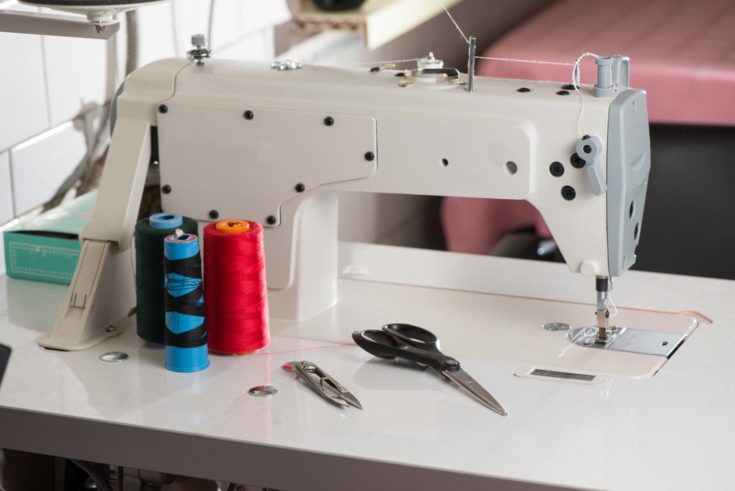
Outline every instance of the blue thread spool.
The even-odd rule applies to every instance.
[[[167,213],[157,213],[149,217],[149,223],[152,228],[157,229],[175,229],[180,227],[184,224],[184,220],[182,216],[177,214]]]
[[[166,324],[166,369],[178,372],[194,372],[204,370],[209,366],[206,325],[205,321],[200,252],[198,236],[192,234],[179,233],[167,236],[164,240],[164,253]]]

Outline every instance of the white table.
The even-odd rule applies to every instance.
[[[655,377],[613,376],[603,384],[589,385],[520,378],[513,375],[530,364],[534,350],[504,354],[492,341],[500,313],[489,308],[517,296],[592,304],[595,295],[591,279],[570,273],[564,265],[357,244],[342,244],[341,263],[347,274],[340,282],[340,304],[328,312],[300,325],[272,322],[273,341],[261,354],[245,357],[211,357],[212,367],[198,374],[176,374],[163,369],[163,351],[143,344],[132,331],[83,352],[53,352],[37,347],[37,337],[50,326],[64,293],[64,287],[0,277],[0,341],[14,349],[0,393],[0,446],[8,448],[282,489],[546,489],[563,488],[640,489],[734,489],[735,475],[730,468],[735,454],[735,282],[630,271],[615,283],[615,299],[620,307],[673,312],[695,310],[715,321],[699,327]],[[351,331],[399,321],[417,323],[440,333],[443,350],[455,358],[511,412],[507,418],[496,415],[432,373],[377,360],[348,341]],[[311,359],[349,388],[362,402],[365,411],[332,407],[279,368],[285,361]],[[260,384],[274,384],[280,392],[270,400],[250,397],[246,390]],[[103,353],[120,350],[131,355],[124,363],[104,363],[97,358]]]

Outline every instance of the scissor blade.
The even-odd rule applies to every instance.
[[[340,392],[340,397],[346,402],[352,406],[356,408],[361,410],[363,409],[359,401],[354,395],[347,391],[342,391],[344,392]]]
[[[333,392],[324,389],[324,387],[320,386],[318,382],[315,382],[313,378],[307,375],[303,375],[297,374],[297,379],[303,382],[311,389],[324,399],[339,406],[346,407],[349,405],[348,402],[341,397],[335,396]]]
[[[454,371],[445,370],[441,373],[459,385],[470,393],[486,406],[492,410],[503,416],[507,416],[508,413],[497,400],[476,381],[462,369]]]
[[[340,384],[330,377],[328,375],[326,379],[322,379],[321,387],[324,392],[329,392],[332,399],[340,400],[343,405],[350,405],[361,410],[363,409],[358,399]]]

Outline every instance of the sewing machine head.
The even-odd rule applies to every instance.
[[[633,89],[618,90],[607,97],[595,97],[591,87],[582,88],[579,95],[560,84],[477,78],[475,93],[466,92],[460,72],[424,61],[414,70],[348,69],[275,65],[276,69],[226,61],[187,67],[177,75],[175,89],[150,118],[158,133],[164,207],[205,221],[220,216],[245,216],[262,222],[266,227],[269,285],[273,290],[329,285],[326,275],[308,272],[308,263],[317,261],[321,270],[337,255],[325,242],[336,242],[335,203],[322,195],[334,190],[529,200],[545,218],[571,270],[597,276],[617,276],[634,264],[650,163],[645,93]],[[146,76],[142,70],[129,83]]]
[[[604,60],[597,87],[581,87],[578,91],[558,83],[475,78],[473,92],[466,91],[466,76],[427,57],[415,69],[333,68],[285,62],[270,66],[225,60],[161,60],[132,73],[117,103],[117,121],[95,217],[81,235],[86,240],[116,244],[120,251],[128,249],[148,159],[160,162],[162,208],[205,221],[227,217],[242,217],[258,221],[266,227],[265,241],[271,313],[276,318],[305,319],[330,307],[337,299],[337,191],[368,192],[528,200],[542,213],[571,271],[599,277],[617,276],[633,265],[640,232],[650,162],[646,94],[617,81]]]

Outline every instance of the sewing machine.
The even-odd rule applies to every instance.
[[[389,489],[400,481],[405,489],[731,489],[735,483],[728,466],[735,438],[731,417],[735,394],[727,389],[735,322],[729,302],[735,293],[735,282],[632,271],[618,279],[620,314],[614,322],[657,330],[693,330],[691,317],[715,319],[660,372],[662,357],[575,346],[563,332],[545,329],[544,322],[562,320],[576,326],[591,323],[590,284],[624,272],[632,262],[643,207],[648,159],[644,93],[621,88],[610,96],[594,97],[594,87],[582,87],[581,96],[559,84],[476,78],[474,92],[468,92],[464,75],[438,67],[412,70],[319,68],[283,62],[272,68],[233,62],[166,60],[144,67],[129,78],[117,103],[116,125],[96,215],[84,234],[83,257],[68,293],[61,286],[0,278],[0,341],[15,350],[0,395],[0,439],[7,448],[281,489]],[[273,341],[255,357],[212,357],[212,369],[196,374],[175,374],[163,368],[163,350],[141,342],[125,325],[135,304],[130,241],[146,170],[159,162],[163,208],[201,219],[248,217],[265,223]],[[574,276],[564,265],[365,244],[336,245],[336,191],[393,192],[529,199],[545,216]],[[349,342],[351,331],[404,320],[438,331],[444,345],[507,405],[510,415],[502,419],[424,371],[378,361]],[[300,388],[280,366],[290,360],[308,358],[354,389],[365,411],[340,411]],[[63,312],[45,344],[70,349],[84,348],[115,334],[119,336],[89,350],[63,353],[37,348],[38,332],[48,327],[59,304]],[[572,155],[598,144],[599,181],[594,170],[572,166]],[[246,389],[263,383],[280,388],[272,399],[250,397]],[[130,354],[126,362],[107,362],[114,352]]]
[[[64,350],[84,349],[121,332],[133,319],[135,300],[131,240],[148,166],[160,164],[162,207],[203,221],[242,216],[264,224],[270,309],[273,319],[309,320],[337,303],[337,191],[433,195],[527,200],[542,212],[571,271],[597,278],[599,336],[609,333],[605,301],[610,279],[623,273],[635,262],[635,249],[639,239],[650,161],[645,92],[627,88],[627,62],[623,57],[599,59],[597,86],[575,89],[561,84],[468,77],[428,56],[413,69],[303,67],[290,61],[271,66],[209,59],[207,50],[198,46],[190,60],[171,59],[154,62],[129,76],[117,101],[114,132],[94,217],[80,235],[83,242],[79,264],[57,323],[41,345]]]

